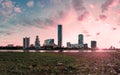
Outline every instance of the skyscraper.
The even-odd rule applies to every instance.
[[[44,41],[44,45],[54,45],[55,43],[54,44],[54,39],[47,39]]]
[[[84,42],[83,41],[84,39],[83,34],[79,34],[78,39],[78,43],[79,45],[83,45]]]
[[[96,48],[97,46],[97,42],[95,41],[91,41],[91,48]]]
[[[38,49],[40,49],[40,43],[39,38],[40,37],[36,36],[35,44],[35,48]]]
[[[62,25],[58,25],[58,47],[60,47],[61,49],[62,45]]]
[[[25,37],[24,39],[23,37],[23,49],[28,49],[30,44],[30,38],[29,37]]]

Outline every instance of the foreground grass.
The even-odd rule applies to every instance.
[[[74,56],[76,59],[76,64],[74,64],[74,67],[77,67],[78,71],[77,69],[77,74],[80,75],[120,75],[120,52],[89,52],[91,53],[87,52],[85,53],[65,53],[65,55],[72,56]]]
[[[103,52],[91,52],[89,53],[79,52],[77,53],[0,53],[0,75],[119,75],[120,73],[120,52],[109,52],[111,53]]]
[[[0,75],[28,75],[26,74],[31,75],[49,75],[64,74],[68,74],[75,73],[76,69],[76,68],[73,67],[72,64],[75,60],[73,57],[69,56],[61,55],[62,54],[48,53],[0,53]]]

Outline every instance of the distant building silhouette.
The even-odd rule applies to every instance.
[[[40,49],[40,43],[39,38],[40,37],[36,36],[35,45],[35,49]]]
[[[83,34],[79,34],[78,39],[78,44],[84,45],[82,44],[84,44],[83,40],[84,42],[84,38]]]
[[[71,44],[71,48],[80,48],[80,45],[78,44]]]
[[[84,49],[88,49],[88,44],[86,44],[88,43],[84,44]]]
[[[9,44],[5,47],[14,47],[14,45],[13,44]]]
[[[69,42],[67,42],[67,48],[71,48],[71,43]]]
[[[62,25],[58,25],[58,47],[60,47],[61,49],[62,45]]]
[[[47,48],[55,48],[56,46],[55,42],[54,44],[54,39],[48,39],[44,40],[44,45],[43,46]]]
[[[96,48],[97,46],[97,42],[95,41],[91,41],[91,48]]]
[[[54,39],[48,39],[44,41],[44,45],[54,45]]]
[[[30,38],[29,37],[25,37],[24,39],[23,37],[23,49],[28,49],[30,44]]]
[[[69,42],[67,42],[67,48],[79,48],[80,49],[84,47],[84,45],[78,44],[72,44]]]
[[[36,49],[35,48],[34,44],[31,44],[30,47],[30,49],[34,49],[32,48]]]
[[[79,34],[78,37],[78,42],[79,48],[83,48],[84,46],[84,38],[83,34]]]

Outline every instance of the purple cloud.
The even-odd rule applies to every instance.
[[[89,17],[89,12],[86,11],[77,18],[79,19],[77,20],[82,21]]]
[[[113,27],[112,30],[116,30],[118,28]]]
[[[14,4],[11,0],[4,0],[6,1],[1,0],[0,3],[1,1],[0,5],[1,4],[0,14],[5,18],[5,20],[10,18],[12,15],[12,17],[15,16],[16,12],[17,13],[23,12],[22,11],[20,7],[16,7]]]
[[[83,0],[72,0],[72,4],[74,9],[78,12],[86,9],[83,4]]]
[[[84,35],[87,37],[88,37],[92,36],[89,34]]]
[[[91,36],[87,30],[83,30],[83,34],[84,33],[86,37],[90,37]]]
[[[97,35],[97,36],[101,34],[99,32],[95,34]]]
[[[104,21],[108,18],[107,17],[106,15],[99,15],[100,20]]]
[[[21,13],[22,12],[21,8],[17,7],[14,7],[14,11],[18,13]]]
[[[120,0],[107,0],[103,5],[102,3],[101,9],[102,7],[102,12],[107,11],[111,8],[114,7],[116,7],[118,4]]]
[[[28,2],[27,3],[28,8],[29,7],[33,7],[34,5],[34,1],[30,1]]]

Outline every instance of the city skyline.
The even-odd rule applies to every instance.
[[[47,0],[48,1],[40,0],[19,0],[21,1],[15,0],[0,0],[0,46],[6,46],[7,44],[22,45],[23,43],[23,39],[22,38],[26,36],[30,37],[31,41],[30,44],[34,44],[35,39],[36,35],[38,35],[40,40],[40,43],[43,44],[45,39],[54,38],[55,40],[56,45],[57,43],[57,26],[59,23],[63,25],[63,46],[66,46],[66,42],[77,43],[78,43],[78,38],[77,38],[79,34],[83,34],[85,38],[84,42],[89,44],[89,48],[90,46],[90,41],[92,40],[96,40],[97,42],[97,46],[101,48],[108,48],[112,45],[118,48],[120,48],[120,35],[119,37],[120,29],[120,0],[99,0],[101,1],[95,0]]]

